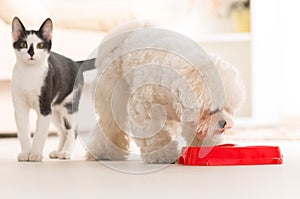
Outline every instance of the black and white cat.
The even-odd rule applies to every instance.
[[[12,20],[12,33],[13,45],[16,56],[16,62],[13,70],[12,83],[12,96],[15,112],[15,117],[18,130],[18,135],[21,145],[21,152],[18,156],[18,161],[42,161],[44,144],[48,133],[50,121],[52,121],[57,128],[60,135],[60,141],[57,149],[49,154],[50,158],[69,159],[76,136],[76,126],[73,115],[77,111],[83,83],[83,76],[82,71],[94,68],[94,59],[85,61],[75,62],[70,59],[56,53],[50,51],[51,47],[52,33],[53,25],[51,19],[46,19],[38,31],[30,30],[26,30],[21,21],[16,17]],[[29,114],[29,109],[34,109],[37,114],[37,119],[36,130],[32,142],[30,137]]]

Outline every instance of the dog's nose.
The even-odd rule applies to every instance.
[[[219,120],[221,121],[218,121],[219,128],[223,129],[226,125],[228,123],[224,120]]]

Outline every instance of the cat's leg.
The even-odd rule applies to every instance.
[[[18,156],[18,161],[28,161],[29,159],[29,155],[31,147],[30,131],[29,120],[29,108],[26,103],[22,102],[16,102],[14,103],[15,113],[15,118],[18,131],[18,136],[21,146],[21,152]]]
[[[52,152],[49,153],[49,157],[52,158],[59,158],[59,155],[63,148],[64,144],[66,140],[66,137],[63,131],[62,133],[60,133],[59,137],[59,141],[57,149],[52,151]]]
[[[71,114],[67,114],[62,117],[63,121],[65,135],[65,138],[61,140],[61,144],[63,143],[62,149],[58,152],[58,158],[61,159],[70,159],[71,153],[72,152],[76,137],[76,126],[74,116]],[[63,142],[64,140],[64,144]]]
[[[62,117],[61,117],[59,112],[55,111],[53,111],[52,116],[52,121],[54,125],[57,129],[59,137],[59,142],[56,150],[53,150],[49,155],[50,158],[58,158],[58,154],[63,148],[64,144],[66,140],[66,136],[64,127],[62,126],[63,124]]]
[[[29,157],[29,161],[37,162],[42,161],[43,157],[43,150],[46,138],[48,134],[49,125],[51,120],[51,116],[50,114],[46,115],[38,114],[37,124],[36,129],[36,131],[34,135],[32,146]]]

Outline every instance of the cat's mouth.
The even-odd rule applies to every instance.
[[[32,57],[27,60],[32,60],[30,61],[34,60],[36,60]]]

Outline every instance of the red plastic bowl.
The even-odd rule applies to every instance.
[[[210,147],[183,147],[181,154],[178,160],[178,164],[200,166],[210,166],[233,165],[250,165],[273,164],[283,164],[282,155],[278,146],[239,146],[232,144],[226,144]]]

